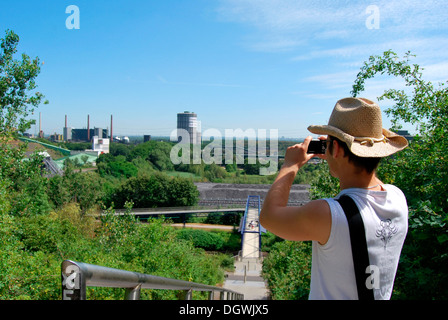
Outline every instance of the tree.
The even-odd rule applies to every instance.
[[[306,242],[294,242],[285,240],[274,244],[271,249],[267,258],[263,260],[263,275],[268,284],[273,300],[304,300],[308,299],[311,275],[311,244]]]
[[[377,99],[381,100],[389,99],[396,104],[385,112],[392,117],[393,129],[400,129],[400,121],[417,125],[418,135],[410,148],[395,159],[413,158],[406,160],[407,165],[399,168],[403,170],[408,170],[409,176],[402,176],[403,187],[406,191],[410,199],[427,200],[432,203],[432,208],[439,213],[448,211],[448,204],[445,196],[448,189],[448,175],[446,155],[448,148],[447,134],[448,130],[448,89],[443,82],[437,90],[431,82],[423,81],[419,65],[409,65],[411,55],[409,51],[401,62],[397,55],[391,51],[386,51],[383,56],[373,56],[365,63],[357,77],[352,92],[354,96],[358,95],[364,88],[365,81],[377,74],[385,74],[403,78],[407,87],[413,88],[412,93],[408,94],[405,90],[390,89]],[[394,179],[399,179],[397,175]]]
[[[137,175],[138,169],[133,163],[126,161],[126,157],[122,155],[114,156],[110,154],[101,154],[97,161],[98,170],[101,176],[111,175],[118,178],[122,177],[127,178]]]
[[[132,177],[126,180],[116,191],[111,200],[117,208],[122,208],[126,202],[133,202],[136,208],[170,207],[181,206],[191,206],[197,204],[199,193],[196,187],[191,180],[177,177],[170,177],[167,175],[156,171],[153,175],[143,175],[136,177]]]
[[[20,61],[13,59],[16,53],[19,40],[19,36],[10,30],[7,30],[5,37],[1,39],[0,63],[0,133],[3,139],[17,132],[21,133],[29,129],[33,121],[25,118],[35,110],[33,109],[40,105],[44,96],[39,92],[30,93],[37,88],[35,80],[40,72],[40,61],[38,57],[32,60],[26,54],[22,54],[22,60]]]
[[[34,120],[26,119],[42,101],[44,97],[40,92],[34,92],[37,87],[35,80],[40,72],[40,62],[38,57],[32,60],[26,54],[22,54],[21,60],[16,60],[15,56],[20,37],[12,31],[7,30],[4,38],[1,39],[0,52],[0,182],[0,192],[6,203],[4,207],[10,208],[13,214],[24,214],[30,212],[42,212],[49,208],[44,191],[46,181],[41,175],[41,168],[42,158],[36,155],[30,158],[30,161],[22,161],[25,157],[26,144],[17,142],[16,139],[19,134],[29,129]]]
[[[131,151],[127,157],[128,161],[131,161],[136,158],[140,157],[147,160],[153,164],[158,170],[163,171],[169,171],[174,170],[174,166],[171,161],[170,157],[170,153],[172,145],[171,143],[155,141],[149,141],[138,145]]]

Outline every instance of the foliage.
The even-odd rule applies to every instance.
[[[125,178],[135,177],[138,171],[137,167],[131,162],[127,161],[125,156],[121,155],[115,157],[110,154],[104,154],[99,157],[97,163],[98,171],[101,176],[111,175],[118,178],[124,177]]]
[[[218,235],[214,233],[203,230],[193,229],[182,229],[178,231],[178,235],[179,239],[182,239],[191,241],[195,247],[202,248],[206,250],[218,251],[222,249],[224,244],[224,240]]]
[[[261,251],[264,252],[270,252],[275,243],[284,241],[283,239],[272,233],[268,231],[266,232],[261,234]]]
[[[78,203],[81,209],[85,212],[99,208],[101,199],[103,199],[104,194],[100,177],[97,172],[78,172],[73,169],[73,167],[67,167],[63,176],[55,176],[49,179],[48,181],[46,193],[54,208],[61,208],[65,205],[71,203]]]
[[[41,102],[44,97],[40,92],[36,92],[29,94],[37,88],[35,80],[40,72],[40,62],[38,57],[33,60],[26,54],[22,54],[21,61],[15,60],[14,56],[17,52],[17,48],[20,37],[11,30],[7,30],[5,37],[1,39],[0,52],[0,133],[4,139],[6,135],[11,135],[24,132],[31,127],[32,121],[26,118]]]
[[[40,72],[40,65],[38,57],[32,60],[26,54],[22,54],[20,61],[13,58],[17,51],[19,36],[12,31],[7,30],[5,37],[1,39],[0,52],[0,179],[1,183],[0,190],[3,203],[0,208],[15,215],[39,214],[49,209],[47,198],[42,192],[46,187],[46,179],[41,176],[41,167],[42,158],[37,154],[32,155],[27,161],[23,161],[27,145],[16,141],[17,135],[30,128],[32,121],[26,118],[42,102],[43,96],[40,92],[32,92],[37,88],[35,80]]]
[[[107,250],[113,250],[117,246],[123,245],[127,240],[128,237],[133,235],[136,229],[136,221],[135,217],[131,213],[133,203],[126,202],[124,205],[125,209],[124,213],[118,215],[112,208],[105,210],[100,217],[102,228],[97,229],[97,235],[99,242],[107,246]]]
[[[103,242],[103,250],[107,250],[114,258],[116,267],[143,273],[208,284],[215,285],[223,281],[223,272],[220,268],[221,261],[205,254],[204,250],[195,248],[190,241],[179,241],[176,231],[172,228],[164,225],[162,219],[156,219],[144,224],[137,224],[137,227],[130,230],[128,224],[121,225],[121,230],[129,230],[132,232],[124,232],[125,237],[117,237],[111,238],[111,241]],[[177,299],[177,293],[172,291],[156,290],[147,292],[145,289],[142,293],[142,299]],[[116,229],[116,222],[123,223],[116,220],[111,226],[109,224],[110,220],[104,221],[103,226],[109,229]]]
[[[227,212],[229,213],[209,213],[206,218],[204,222],[210,224],[215,224],[226,225],[235,226],[239,225],[241,219],[243,214],[241,212],[237,213],[237,212],[233,213]]]
[[[139,157],[148,161],[152,163],[158,170],[163,171],[171,171],[175,168],[170,159],[170,153],[172,145],[171,143],[160,141],[147,141],[149,142],[142,143],[133,148],[127,157],[128,161],[131,161]]]
[[[316,166],[316,170],[314,172],[315,176],[311,183],[310,191],[310,199],[314,200],[318,199],[335,197],[340,191],[338,179],[335,178],[330,175],[328,165],[325,161]]]
[[[274,244],[268,256],[263,262],[263,275],[271,292],[272,299],[277,300],[304,300],[308,299],[311,274],[311,244],[308,242],[302,242],[282,241]]]
[[[70,204],[50,214],[38,216],[15,217],[7,214],[0,214],[0,298],[5,299],[60,299],[60,265],[62,260],[67,259],[161,276],[215,285],[220,283],[224,280],[222,267],[229,263],[225,258],[207,255],[203,249],[195,248],[191,240],[180,240],[175,229],[164,225],[162,219],[152,220],[145,224],[139,223],[129,214],[131,209],[129,204],[126,214],[116,216],[114,210],[108,210],[98,223],[93,216],[85,216],[77,205]],[[123,289],[88,288],[88,299],[123,299]],[[142,299],[179,299],[178,292],[165,290],[142,290]]]
[[[125,181],[115,192],[113,197],[114,205],[118,208],[122,208],[126,201],[132,201],[136,207],[143,208],[185,206],[191,206],[197,204],[199,193],[196,187],[191,180],[175,177],[171,177],[158,171],[151,175],[142,175],[138,177],[133,177]]]

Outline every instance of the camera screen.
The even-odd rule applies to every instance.
[[[326,148],[326,140],[312,140],[309,145],[307,153],[310,154],[325,154]]]

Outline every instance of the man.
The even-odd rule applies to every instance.
[[[376,176],[375,171],[381,158],[388,156],[405,148],[408,144],[405,138],[382,128],[381,110],[378,105],[369,100],[360,98],[345,98],[337,102],[331,115],[328,125],[318,126],[311,126],[307,129],[314,134],[327,135],[325,155],[317,155],[328,162],[331,175],[339,179],[341,192],[335,198],[312,201],[301,207],[291,207],[287,206],[290,189],[295,176],[300,168],[316,155],[307,153],[311,137],[307,137],[304,142],[288,148],[283,165],[264,201],[260,216],[260,222],[266,229],[287,240],[300,241],[312,241],[312,273],[309,299],[358,299],[348,223],[342,207],[337,200],[343,195],[348,195],[353,199],[361,214],[364,226],[370,264],[375,272],[365,274],[366,280],[370,276],[375,278],[374,283],[370,283],[376,300],[390,299],[400,254],[407,231],[408,207],[403,193],[395,186],[383,184]]]

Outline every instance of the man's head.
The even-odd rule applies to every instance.
[[[408,143],[405,138],[390,131],[382,127],[382,121],[381,110],[378,105],[368,99],[360,98],[346,98],[338,101],[335,106],[329,120],[328,125],[309,126],[308,130],[313,133],[317,134],[326,135],[336,138],[345,144],[347,148],[354,156],[362,158],[382,158],[393,154],[407,147]]]
[[[382,158],[378,157],[360,157],[352,153],[349,149],[346,143],[332,136],[327,136],[327,149],[330,155],[333,156],[333,149],[335,148],[335,144],[337,144],[337,147],[341,149],[343,153],[343,156],[347,158],[348,162],[354,165],[358,172],[360,171],[364,171],[370,174],[374,172],[377,168]]]

